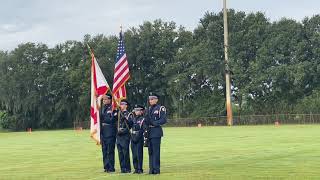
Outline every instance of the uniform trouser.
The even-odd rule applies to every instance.
[[[148,145],[149,161],[149,171],[152,173],[160,173],[160,151],[161,137],[157,138],[151,138]]]
[[[102,149],[103,161],[104,169],[108,171],[113,171],[115,170],[114,165],[115,167],[115,159],[114,161],[115,153],[115,143],[116,137],[108,137],[110,138],[102,139]]]
[[[143,139],[142,139],[137,142],[136,143],[132,142],[131,143],[132,156],[134,169],[137,171],[143,171],[142,167],[143,163]]]
[[[117,144],[118,153],[119,157],[121,172],[131,172],[130,158],[129,147],[130,141],[125,142],[127,143],[121,143]]]

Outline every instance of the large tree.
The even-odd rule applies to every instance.
[[[282,19],[273,23],[261,12],[247,14],[240,11],[229,10],[229,40],[230,64],[229,68],[232,74],[232,97],[235,115],[252,113],[259,114],[294,112],[309,113],[319,113],[318,105],[320,86],[320,16],[317,15],[299,22],[289,19]],[[183,27],[179,27],[173,22],[165,22],[161,20],[148,21],[137,27],[132,27],[124,32],[124,39],[130,67],[131,78],[127,86],[129,101],[133,104],[140,104],[147,105],[147,96],[150,91],[155,92],[161,95],[161,101],[167,108],[169,118],[184,117],[203,117],[221,115],[225,115],[225,70],[223,45],[223,12],[213,13],[207,12],[193,31],[188,31]],[[62,128],[71,127],[73,121],[89,121],[90,87],[90,57],[87,47],[87,43],[91,46],[110,85],[112,85],[114,65],[119,35],[105,36],[101,34],[95,36],[85,35],[83,41],[68,41],[50,48],[43,44],[26,43],[9,52],[0,51],[0,125],[6,128],[16,129],[35,128]]]

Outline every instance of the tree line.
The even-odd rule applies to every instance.
[[[261,12],[247,13],[230,9],[228,14],[229,32],[229,52],[232,89],[232,97],[234,114],[309,113],[319,113],[320,97],[320,15],[305,18],[301,22],[284,18],[273,23]],[[161,97],[161,103],[165,105],[171,118],[184,117],[203,117],[225,115],[225,70],[223,44],[223,13],[207,12],[200,20],[198,25],[193,31],[189,31],[173,22],[165,22],[159,19],[152,22],[147,21],[137,27],[132,27],[124,32],[124,37],[131,77],[127,85],[128,99],[132,104],[138,103],[147,105],[147,96],[150,91],[158,93]],[[112,84],[114,64],[118,41],[118,35],[108,36],[101,34],[95,36],[85,35],[82,41],[67,41],[50,48],[44,44],[27,43],[21,44],[12,51],[0,51],[0,127],[9,129],[20,130],[30,127],[50,129],[55,128],[67,128],[72,126],[73,121],[89,121],[90,93],[90,55],[86,47],[87,43],[92,47],[104,74],[110,85]]]

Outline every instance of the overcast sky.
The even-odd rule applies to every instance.
[[[21,43],[30,42],[42,42],[47,44],[51,47],[67,40],[82,40],[85,34],[89,34],[94,35],[98,34],[113,35],[118,33],[120,24],[127,28],[141,24],[145,21],[160,18],[166,21],[175,21],[177,25],[181,25],[191,30],[197,26],[200,19],[206,11],[212,11],[217,12],[222,9],[222,0],[2,0],[0,8],[0,50],[11,50]],[[295,19],[301,21],[306,15],[310,17],[315,14],[320,14],[320,0],[228,0],[228,8],[250,12],[260,11],[265,13],[267,17],[273,21],[278,20],[284,17]]]

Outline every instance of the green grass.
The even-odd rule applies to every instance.
[[[100,147],[96,146],[89,137],[89,132],[85,131],[78,133],[72,130],[50,131],[36,131],[31,134],[25,132],[11,133],[0,133],[0,179],[122,179],[126,180],[135,179],[233,179],[320,179],[320,125],[288,125],[279,127],[271,126],[214,127],[192,128],[164,128],[165,136],[162,141],[161,168],[161,175],[157,176],[125,174],[119,174],[118,158],[116,156],[116,173],[112,174],[103,173]],[[144,170],[148,172],[147,150],[145,147]]]

